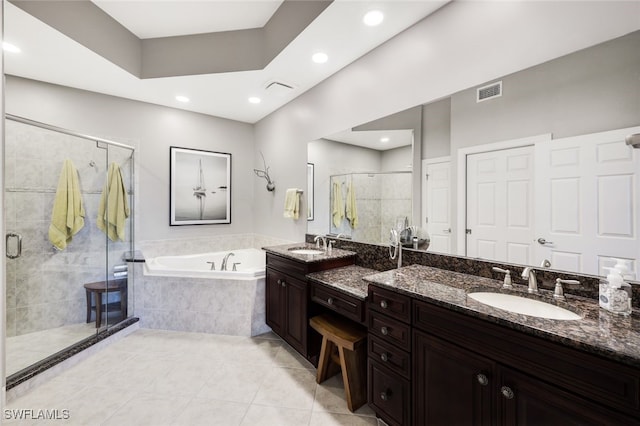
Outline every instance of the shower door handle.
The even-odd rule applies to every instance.
[[[6,233],[5,243],[6,257],[10,259],[15,259],[21,256],[22,250],[22,235],[15,233]],[[16,254],[9,254],[9,240],[12,238],[16,238],[17,243],[16,246]]]

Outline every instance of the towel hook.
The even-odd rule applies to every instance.
[[[267,181],[266,189],[270,192],[274,191],[275,189],[275,184],[271,179],[268,172],[270,168],[266,166],[266,161],[265,161],[263,153],[261,151],[261,155],[263,159],[264,169],[265,170],[254,169],[255,174],[260,177],[265,178]]]
[[[95,167],[96,165],[96,163],[92,160],[90,160],[89,165],[91,167]]]

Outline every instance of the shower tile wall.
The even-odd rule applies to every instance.
[[[86,304],[83,284],[104,279],[107,258],[106,237],[96,226],[96,216],[101,192],[106,178],[107,162],[107,150],[98,148],[94,142],[7,120],[6,124],[5,157],[6,186],[5,191],[6,232],[15,232],[23,235],[23,250],[20,259],[6,259],[7,305],[7,336],[13,336],[86,321]],[[84,227],[62,252],[54,249],[48,240],[48,231],[55,192],[63,161],[68,158],[72,160],[79,173],[79,180],[86,214]],[[129,249],[129,242],[110,243],[109,251],[109,271],[115,263],[121,263],[121,253]],[[109,161],[115,161],[122,165],[131,152],[123,150],[109,153]],[[126,186],[130,181],[129,166],[122,168]],[[127,239],[132,236],[127,231]],[[95,166],[89,166],[93,160]]]
[[[389,239],[389,230],[396,227],[396,223],[399,218],[407,217],[410,225],[414,225],[412,222],[412,177],[411,173],[400,173],[396,174],[387,174],[381,175],[381,216],[380,243],[387,243]]]
[[[332,183],[335,178],[344,183],[343,188],[343,197],[346,201],[347,191],[347,183],[351,180],[355,189],[358,214],[358,224],[356,228],[352,229],[345,217],[341,227],[337,228],[332,224],[331,232],[336,234],[341,232],[347,235],[351,235],[355,241],[362,241],[374,244],[386,244],[389,239],[389,230],[396,227],[397,218],[408,218],[410,225],[412,216],[412,180],[411,173],[357,173],[349,175],[332,176]]]

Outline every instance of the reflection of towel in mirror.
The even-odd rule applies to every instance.
[[[355,191],[351,181],[348,186],[347,192],[346,207],[346,217],[349,221],[352,228],[355,229],[358,224],[358,215],[357,211]]]
[[[333,223],[335,227],[340,227],[344,216],[344,209],[342,196],[341,185],[338,181],[333,181],[332,199],[332,203],[333,207],[332,212]]]
[[[48,234],[50,242],[59,250],[63,250],[72,239],[73,236],[83,228],[85,212],[83,205],[79,186],[78,173],[70,159],[64,161],[55,196],[50,226]]]
[[[98,210],[97,225],[99,229],[106,233],[109,238],[113,241],[119,240],[124,241],[125,235],[125,219],[129,217],[128,196],[123,181],[122,175],[119,166],[115,163],[111,163],[109,166],[107,179],[101,197]]]
[[[284,208],[284,212],[283,216],[286,218],[298,219],[299,215],[300,207],[300,194],[297,189],[293,188],[287,189],[285,196]]]

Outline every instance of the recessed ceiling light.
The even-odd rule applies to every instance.
[[[382,137],[380,140],[380,142],[385,143],[390,141],[390,138],[388,137]]]
[[[21,49],[14,45],[7,42],[2,42],[2,47],[4,51],[13,53],[17,53],[21,52]]]
[[[191,100],[188,97],[180,95],[179,95],[175,97],[176,100],[180,102],[185,103],[189,102]]]
[[[366,25],[371,26],[376,26],[380,24],[384,19],[384,15],[381,11],[377,10],[373,10],[366,13],[363,18],[363,21]]]
[[[315,53],[312,57],[313,62],[320,64],[322,63],[326,63],[328,60],[328,55],[322,52],[317,52],[319,53]]]
[[[248,98],[248,101],[253,104],[259,104],[261,101],[261,99],[257,97],[252,97]]]

